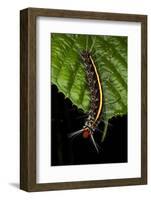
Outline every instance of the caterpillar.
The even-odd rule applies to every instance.
[[[84,63],[86,75],[87,82],[90,92],[90,98],[91,96],[90,104],[90,108],[88,116],[82,129],[71,134],[70,133],[70,137],[72,137],[81,133],[82,133],[84,139],[85,138],[91,138],[91,139],[98,153],[99,151],[99,149],[97,144],[94,139],[93,135],[96,131],[101,119],[102,105],[102,90],[101,81],[96,67],[91,54],[90,51],[84,51],[80,53],[80,55]]]

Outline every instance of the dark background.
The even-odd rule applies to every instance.
[[[112,118],[109,122],[108,130],[107,135],[103,143],[100,143],[101,139],[101,133],[94,133],[95,139],[100,146],[100,153],[98,154],[95,149],[90,139],[84,139],[81,134],[73,139],[69,138],[68,135],[70,133],[78,130],[82,128],[87,117],[82,111],[78,110],[76,106],[73,106],[70,100],[65,98],[63,94],[58,92],[56,85],[52,85],[51,88],[51,128],[51,166],[66,165],[87,164],[110,163],[116,163],[127,162],[127,115],[120,117]],[[102,121],[99,126],[100,130],[104,125]]]

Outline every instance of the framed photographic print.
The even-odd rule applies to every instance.
[[[138,185],[147,183],[147,15],[142,15],[110,13],[60,10],[33,8],[28,8],[20,11],[20,91],[21,95],[20,112],[20,188],[26,191],[37,191],[71,189],[129,185]]]

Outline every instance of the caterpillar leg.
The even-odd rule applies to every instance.
[[[98,144],[96,142],[93,136],[93,134],[91,134],[91,140],[98,154],[99,152],[100,154],[100,148]]]
[[[95,36],[93,37],[92,38],[92,44],[90,48],[89,52],[92,52],[94,46],[96,41],[96,36]]]
[[[103,142],[107,133],[108,125],[108,120],[105,124],[105,125],[102,137],[101,142]]]
[[[68,137],[71,138],[72,138],[79,135],[79,134],[83,132],[83,129],[76,131],[68,134]]]

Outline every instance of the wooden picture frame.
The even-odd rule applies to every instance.
[[[60,190],[69,189],[94,188],[102,187],[117,186],[134,185],[147,184],[147,15],[124,14],[114,13],[92,12],[83,11],[61,10],[48,9],[34,8],[28,8],[20,11],[20,17],[20,189],[31,192],[34,191]],[[85,19],[94,20],[114,21],[127,22],[137,22],[141,23],[141,177],[136,177],[120,179],[97,180],[79,181],[64,182],[42,183],[37,183],[36,180],[36,111],[36,20],[38,16],[51,18],[53,17],[57,18],[59,17],[63,19],[66,18],[87,20]]]

